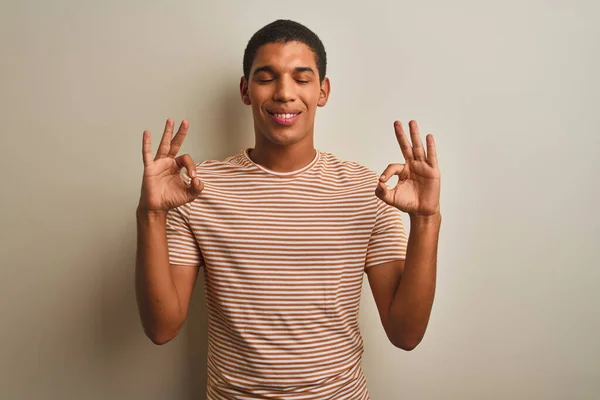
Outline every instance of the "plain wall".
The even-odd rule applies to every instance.
[[[425,340],[411,353],[394,348],[385,337],[369,288],[365,283],[360,315],[365,344],[364,364],[372,399],[596,399],[600,397],[600,245],[599,191],[600,53],[599,2],[589,1],[452,1],[286,2],[118,1],[3,1],[0,7],[0,136],[2,189],[0,210],[2,275],[0,279],[0,399],[205,399],[206,308],[200,279],[188,320],[178,338],[163,347],[154,346],[143,334],[134,298],[135,215],[142,175],[141,140],[143,129],[151,130],[155,150],[166,118],[188,119],[192,127],[181,153],[190,153],[195,161],[223,158],[254,143],[251,110],[242,104],[238,92],[243,50],[253,32],[276,18],[291,18],[307,25],[321,36],[327,49],[332,90],[329,104],[317,113],[316,147],[382,172],[388,163],[403,161],[393,130],[393,120],[418,120],[422,133],[436,136],[442,177],[442,227],[439,252],[437,295]]]

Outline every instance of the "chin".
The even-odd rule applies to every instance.
[[[272,130],[272,129],[263,130],[263,137],[269,141],[275,144],[282,146],[287,146],[296,144],[304,140],[308,136],[299,133],[294,129],[287,128],[283,129]]]
[[[303,140],[301,139],[303,138],[292,137],[294,136],[275,135],[269,134],[268,135],[264,135],[267,139],[269,141],[280,146],[288,146],[293,145]]]

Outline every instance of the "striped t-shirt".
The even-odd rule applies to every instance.
[[[379,179],[376,173],[354,162],[341,161],[332,154],[318,151],[313,161],[302,169],[288,173],[276,173],[255,163],[249,158],[247,149],[222,161],[207,161],[197,165],[197,174],[206,186],[197,199],[170,211],[167,220],[167,234],[171,264],[203,267],[209,324],[208,372],[207,399],[369,399],[361,363],[364,348],[357,321],[364,270],[378,264],[405,258],[407,242],[400,211],[382,202],[374,194]]]

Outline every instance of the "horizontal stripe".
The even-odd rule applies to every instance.
[[[195,201],[169,211],[167,218],[167,239],[170,261],[174,264],[203,266],[209,325],[208,374],[208,399],[250,399],[263,398],[298,399],[369,399],[361,364],[363,345],[358,322],[358,315],[365,269],[405,258],[407,240],[400,212],[382,202],[374,194],[378,181],[378,175],[357,163],[341,161],[330,153],[318,152],[314,160],[302,170],[286,174],[274,173],[256,164],[243,151],[223,161],[210,160],[197,165],[196,170],[205,188]]]

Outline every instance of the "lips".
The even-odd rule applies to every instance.
[[[271,111],[267,111],[272,120],[281,125],[288,126],[294,123],[300,116],[301,112],[297,112],[282,110],[275,110]]]

